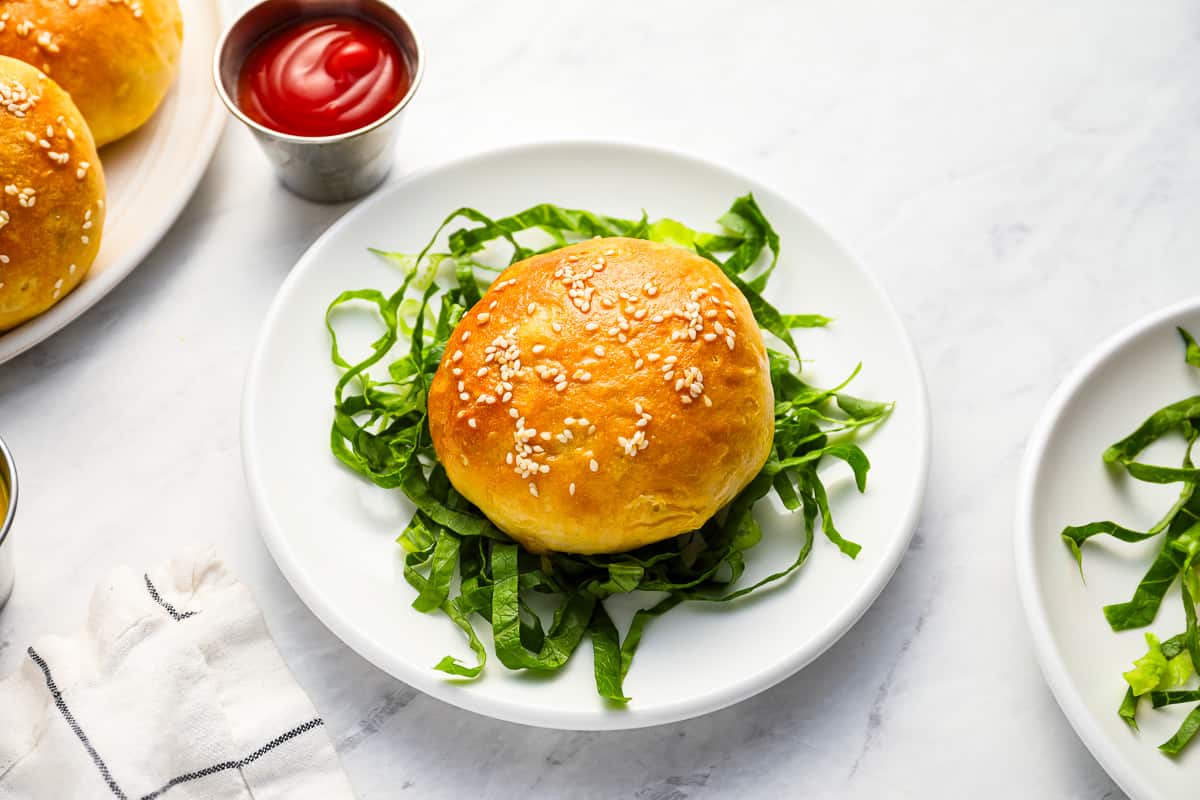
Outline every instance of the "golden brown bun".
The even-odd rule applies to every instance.
[[[0,55],[0,331],[7,330],[45,311],[74,289],[89,270],[99,249],[104,220],[105,182],[92,138],[82,117],[66,92],[34,67]]]
[[[773,437],[773,396],[765,347],[745,298],[711,262],[681,248],[633,239],[593,239],[514,264],[503,272],[456,328],[429,392],[429,424],[435,448],[452,484],[503,530],[533,552],[604,553],[625,551],[698,528],[753,478],[768,457]]]
[[[135,131],[152,116],[167,92],[177,72],[182,42],[182,18],[177,0],[8,0],[0,3],[0,54],[20,59],[41,69],[69,92],[91,128],[97,146],[102,146]]]

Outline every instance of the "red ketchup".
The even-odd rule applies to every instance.
[[[251,50],[239,75],[238,105],[250,118],[267,127],[286,134],[313,137],[336,135],[361,128],[384,116],[400,102],[412,84],[408,63],[396,42],[383,29],[356,17],[322,17],[290,25],[267,36]]]

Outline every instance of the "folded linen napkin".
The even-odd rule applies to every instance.
[[[189,554],[144,574],[119,568],[95,589],[86,626],[72,637],[45,636],[30,647],[20,670],[0,683],[0,798],[42,799],[100,798],[184,800],[335,800],[354,797],[322,721],[278,653],[250,592],[233,578],[211,552]]]

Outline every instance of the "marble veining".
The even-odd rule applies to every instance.
[[[264,312],[295,259],[348,207],[311,205],[280,190],[246,131],[231,126],[181,221],[123,285],[66,330],[0,369],[0,431],[16,453],[24,485],[15,535],[19,576],[11,604],[0,614],[0,673],[14,670],[33,636],[78,625],[93,585],[113,564],[156,564],[188,542],[214,542],[254,591],[287,660],[324,715],[361,798],[622,798],[645,800],[732,798],[1123,797],[1074,735],[1040,677],[1016,599],[1010,553],[1015,475],[1029,429],[1055,385],[1098,341],[1140,316],[1197,291],[1200,257],[1200,7],[1190,2],[1055,4],[1030,0],[693,3],[616,0],[603,4],[405,0],[430,56],[427,76],[402,132],[396,176],[481,148],[549,137],[617,138],[685,148],[758,177],[797,200],[862,257],[890,294],[914,337],[927,374],[934,415],[933,467],[920,529],[894,580],[850,634],[797,676],[731,709],[661,728],[610,734],[543,731],[487,720],[427,698],[372,667],[333,637],[293,594],[256,535],[240,467],[238,419],[242,378]]]

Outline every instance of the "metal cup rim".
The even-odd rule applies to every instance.
[[[0,547],[3,547],[12,527],[16,512],[19,491],[17,473],[15,461],[10,450],[2,438],[0,438],[0,459],[7,469],[9,478],[8,483],[8,499],[7,508],[0,524]]]
[[[399,10],[380,0],[370,0],[385,7],[399,18],[407,28],[412,38],[415,52],[408,54],[414,62],[412,79],[408,91],[394,107],[381,117],[365,126],[344,133],[326,136],[299,136],[278,131],[263,125],[248,117],[226,91],[221,74],[221,64],[230,34],[241,21],[256,9],[280,0],[261,0],[245,9],[224,29],[215,47],[212,66],[212,77],[219,97],[230,113],[245,125],[258,133],[286,142],[302,144],[329,144],[360,137],[384,126],[398,115],[411,101],[420,85],[424,70],[424,49],[416,30]]]

